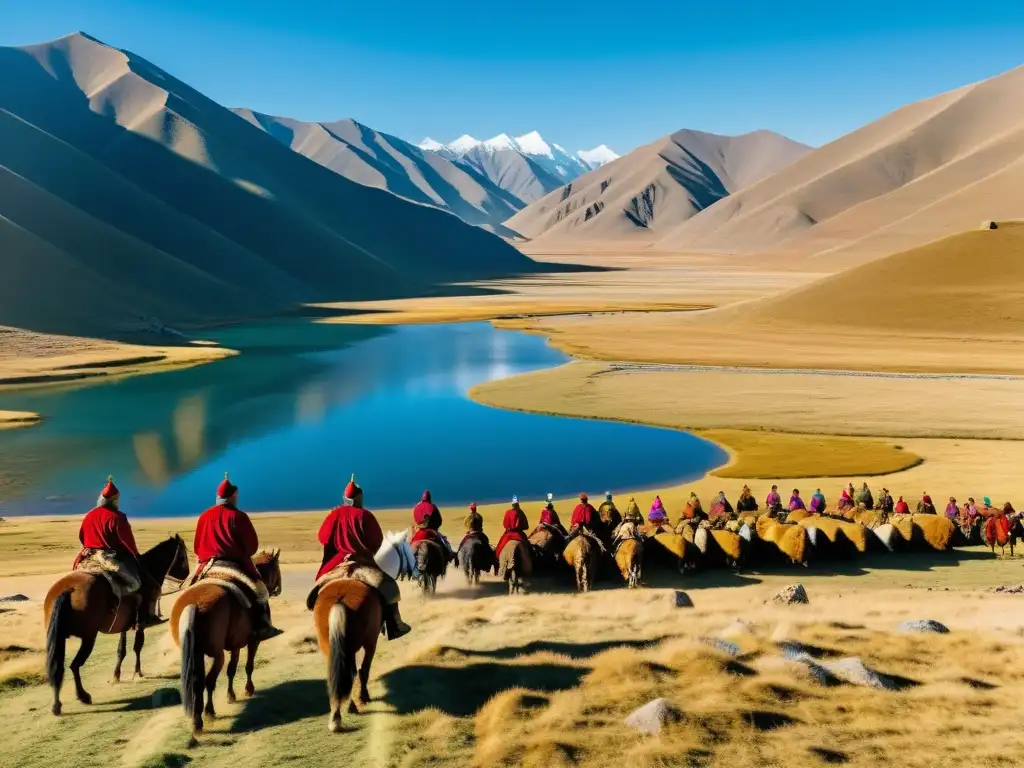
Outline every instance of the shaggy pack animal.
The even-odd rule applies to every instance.
[[[787,514],[786,519],[786,523],[795,523],[812,516],[816,516],[816,514],[806,510],[797,509],[792,511]]]
[[[740,568],[743,562],[746,548],[746,542],[737,532],[721,529],[708,530],[701,528],[696,535],[699,540],[701,532],[707,533],[707,542],[705,547],[702,551],[703,561],[710,566],[717,565],[722,565],[733,568]],[[700,541],[695,539],[696,544],[700,549]]]
[[[646,553],[650,555],[653,560],[660,560],[671,563],[679,573],[685,573],[696,570],[700,562],[701,554],[692,540],[693,530],[687,525],[691,538],[687,539],[685,535],[674,533],[661,533],[646,539],[648,546]]]
[[[903,535],[897,527],[889,522],[870,529],[875,541],[890,552],[896,551],[906,543]]]
[[[867,551],[867,529],[859,523],[825,517],[818,516],[811,518],[806,518],[797,523],[805,527],[814,527],[827,537],[833,546],[836,553],[849,555],[862,554]]]
[[[928,514],[912,514],[910,515],[894,515],[891,521],[899,531],[903,538],[915,548],[939,551],[947,551],[952,545],[955,527],[952,521],[944,516]]]
[[[756,523],[756,533],[760,540],[770,546],[791,563],[806,566],[810,549],[807,530],[802,526],[790,523],[781,523],[774,519],[763,516]]]

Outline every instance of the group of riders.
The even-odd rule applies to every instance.
[[[400,590],[394,579],[378,567],[374,559],[385,538],[376,517],[363,506],[363,491],[353,477],[344,488],[343,503],[328,513],[317,534],[324,553],[316,584],[340,577],[357,579],[374,587],[382,599],[387,637],[394,640],[412,629],[403,621],[399,608]],[[251,559],[259,549],[259,538],[250,517],[238,507],[239,488],[225,475],[216,490],[215,504],[198,516],[193,549],[199,564],[188,586],[202,580],[211,567],[236,571],[252,605],[253,640],[263,641],[282,633],[272,625],[268,591]],[[72,567],[115,572],[125,595],[138,594],[137,625],[147,627],[162,623],[158,606],[162,585],[155,582],[139,564],[140,555],[128,518],[120,506],[120,493],[110,476],[94,508],[84,516],[79,535],[82,547]],[[655,498],[645,521],[635,500],[631,498],[625,513],[619,513],[610,491],[596,509],[583,492],[571,515],[568,529],[563,525],[550,493],[533,530],[516,496],[502,518],[503,533],[494,549],[496,571],[504,548],[512,541],[527,542],[536,531],[547,530],[565,548],[576,536],[587,535],[606,553],[624,536],[652,535],[669,528],[669,517],[659,496]],[[706,520],[715,526],[761,508],[746,485],[733,506],[720,491],[706,512],[696,493],[692,493],[682,515],[683,520]],[[414,533],[409,544],[428,541],[440,547],[450,561],[458,557],[441,530],[442,516],[427,490],[412,511]],[[875,497],[865,482],[857,491],[852,483],[842,491],[836,507],[839,512],[858,509],[875,509],[892,514],[910,514],[910,506],[901,496],[894,500],[886,487]],[[809,507],[795,488],[786,504],[774,484],[764,501],[765,513],[774,516],[797,510],[825,513],[828,503],[819,488],[810,498]],[[993,508],[987,496],[979,507],[971,497],[961,506],[951,496],[944,513],[962,527],[995,514],[1016,515],[1009,502],[1001,510]],[[490,546],[477,505],[470,503],[461,545],[474,536]],[[938,514],[931,498],[926,492],[916,504],[916,513]]]

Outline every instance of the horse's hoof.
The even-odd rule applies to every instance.
[[[198,739],[196,738],[196,734],[192,734],[186,747],[190,749],[198,747],[199,743]]]
[[[250,697],[254,695],[255,691],[254,685],[251,683],[247,683],[245,687],[245,696]]]
[[[84,691],[83,691],[76,695],[78,699],[81,703],[88,705],[92,705],[92,700],[91,695]]]
[[[52,705],[51,711],[54,716],[60,716],[62,711],[62,704],[58,702]]]
[[[329,717],[328,728],[329,732],[333,733],[337,733],[341,731],[342,725],[341,719],[340,715],[332,715]]]
[[[229,704],[233,704],[237,702],[237,697],[233,691],[229,691],[227,694],[227,701]]]
[[[204,710],[204,716],[209,719],[212,720],[216,719],[217,717],[215,710],[211,707],[206,707]]]
[[[348,714],[360,714],[360,710],[358,705],[354,700],[350,700],[348,706]]]

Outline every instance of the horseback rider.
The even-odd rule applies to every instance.
[[[626,512],[623,517],[623,522],[632,522],[636,525],[639,526],[643,525],[643,517],[635,498],[631,497]]]
[[[888,489],[883,487],[879,496],[876,507],[886,514],[893,514],[895,503]]]
[[[194,543],[194,551],[199,562],[193,584],[199,581],[208,567],[219,561],[228,564],[241,571],[252,583],[242,583],[253,596],[251,616],[253,625],[252,639],[261,642],[282,634],[271,622],[269,592],[251,558],[259,550],[258,536],[248,515],[237,507],[239,490],[226,474],[216,490],[216,504],[203,512],[197,522]]]
[[[861,489],[856,494],[854,498],[857,505],[871,511],[874,507],[874,501],[872,493],[866,482],[864,482]]]
[[[113,476],[108,476],[107,482],[97,501],[97,506],[88,512],[83,519],[80,527],[79,538],[83,548],[74,561],[73,570],[77,570],[86,561],[97,558],[113,561],[124,596],[138,594],[140,598],[136,617],[137,626],[146,628],[163,623],[165,619],[160,618],[158,607],[161,587],[142,566],[140,556],[130,523],[125,513],[119,509],[120,492],[113,482]]]
[[[827,505],[826,498],[819,487],[811,497],[810,510],[812,513],[825,514]]]
[[[936,508],[929,494],[926,492],[922,494],[922,499],[916,504],[916,512],[919,514],[937,514]]]
[[[691,492],[689,500],[682,514],[682,521],[695,520],[699,521],[708,519],[708,515],[704,511],[700,500],[695,492]],[[656,505],[661,506],[660,497],[656,497]],[[654,524],[655,520],[651,519],[651,523]],[[654,506],[651,512],[654,515]]]
[[[610,533],[616,531],[622,521],[622,514],[617,510],[611,491],[606,491],[604,502],[599,506],[598,511],[604,530]]]
[[[778,491],[778,485],[772,485],[771,490],[765,500],[765,504],[769,517],[774,517],[782,513],[783,507],[781,496]]]
[[[339,578],[350,578],[361,581],[375,588],[381,598],[388,640],[393,640],[410,633],[411,627],[403,621],[399,610],[400,592],[397,582],[376,564],[375,555],[384,542],[383,532],[375,516],[363,506],[363,489],[355,483],[354,474],[344,490],[343,504],[330,511],[318,530],[318,538],[324,549],[322,564],[316,576],[317,582],[336,568],[343,569],[344,573],[339,572]]]
[[[476,503],[470,503],[469,508],[469,513],[464,519],[464,525],[466,532],[459,547],[471,536],[476,536],[489,546],[489,540],[486,534],[483,530],[483,525],[484,521],[482,515],[478,513]]]
[[[579,496],[580,502],[575,507],[571,518],[569,535],[566,541],[566,545],[580,535],[589,535],[600,547],[602,551],[607,551],[602,539],[599,534],[601,523],[601,519],[597,511],[589,502],[587,494],[582,492]]]
[[[455,556],[447,539],[439,530],[442,523],[442,517],[438,507],[432,503],[430,490],[424,490],[421,500],[413,509],[413,520],[415,531],[410,541],[410,545],[425,540],[431,541],[442,547],[448,560],[452,560]]]
[[[559,516],[553,504],[553,495],[548,493],[546,503],[540,514],[540,519],[538,525],[531,534],[543,527],[547,528],[558,534],[562,537],[563,541],[567,539],[569,534],[561,523]]]
[[[759,508],[756,500],[753,495],[749,486],[744,485],[736,505],[736,509],[738,513],[752,512],[756,512]]]
[[[715,522],[734,518],[734,511],[732,506],[727,499],[724,491],[720,491],[718,495],[712,502],[709,520]]]
[[[513,540],[526,542],[527,538],[525,533],[529,526],[526,515],[521,509],[517,495],[512,497],[512,507],[506,511],[503,518],[503,524],[504,532],[497,545],[495,551],[496,563],[500,557],[503,549],[508,542]]]

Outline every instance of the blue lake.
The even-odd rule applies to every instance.
[[[95,385],[9,394],[0,397],[0,408],[40,412],[47,420],[41,426],[0,432],[0,514],[48,514],[86,511],[111,473],[122,491],[122,507],[131,515],[194,516],[212,502],[216,486],[226,470],[241,489],[240,506],[247,511],[325,509],[336,504],[351,472],[355,472],[371,508],[411,507],[427,487],[442,507],[501,501],[516,494],[525,499],[648,487],[693,479],[727,459],[719,447],[689,434],[649,427],[503,411],[474,403],[466,393],[477,383],[562,364],[569,358],[535,336],[495,329],[487,323],[385,327],[313,323],[297,319],[219,329],[203,334],[243,354],[211,365]]]

